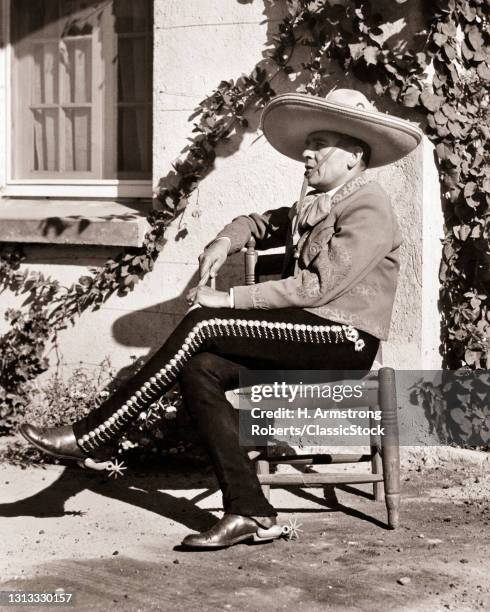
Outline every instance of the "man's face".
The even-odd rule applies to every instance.
[[[318,131],[310,134],[307,138],[305,143],[306,147],[302,155],[305,161],[306,171],[305,175],[307,176],[309,185],[314,188],[321,191],[327,191],[345,182],[347,174],[352,167],[353,159],[353,151],[342,142],[343,136],[335,132],[327,131]],[[329,153],[329,159],[316,170],[312,169]]]

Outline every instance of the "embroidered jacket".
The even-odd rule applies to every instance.
[[[264,213],[237,217],[219,233],[217,237],[227,237],[231,240],[230,253],[236,253],[254,236],[257,248],[262,250],[286,245],[286,251],[282,279],[263,282],[255,285],[234,287],[235,308],[248,309],[268,309],[298,307],[338,323],[349,324],[382,340],[387,340],[399,270],[399,249],[401,242],[401,234],[387,194],[378,183],[366,180],[362,175],[343,186],[332,198],[330,212],[315,225],[303,233],[297,247],[299,257],[294,267],[291,220],[295,212],[295,206],[271,210]]]

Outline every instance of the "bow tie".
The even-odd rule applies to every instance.
[[[332,198],[328,193],[323,193],[319,194],[316,193],[310,194],[305,197],[301,211],[299,211],[298,227],[298,231],[300,235],[317,224],[325,218],[327,217],[331,210]]]
[[[295,229],[293,236],[293,244],[298,245],[299,240],[302,235],[329,215],[331,208],[332,199],[331,194],[314,192],[307,195],[303,198],[303,204],[298,214],[295,210],[295,206],[291,209],[290,218]],[[296,215],[299,218],[296,220]]]
[[[298,214],[295,210],[298,204],[291,209],[290,216],[294,230],[293,236],[294,254],[294,259],[298,258],[302,243],[306,237],[305,232],[313,227],[329,215],[332,203],[332,196],[327,193],[323,193],[313,192],[303,197],[301,209]]]

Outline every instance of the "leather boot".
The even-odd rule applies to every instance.
[[[78,445],[71,425],[56,427],[37,427],[27,423],[20,426],[19,430],[22,436],[30,443],[40,450],[56,457],[61,458],[77,460],[82,460],[88,457]]]
[[[212,528],[200,534],[193,534],[186,536],[182,542],[183,547],[195,549],[216,549],[228,547],[243,541],[271,541],[280,537],[282,530],[276,523],[276,517],[258,517],[254,518],[233,514],[225,514]]]
[[[19,430],[23,437],[30,443],[40,450],[61,459],[68,459],[77,461],[80,467],[101,472],[108,472],[108,476],[116,478],[122,476],[127,468],[122,461],[118,461],[117,458],[106,460],[89,456],[78,446],[72,426],[50,427],[36,427],[29,424],[23,424]],[[103,452],[114,454],[113,449],[106,447]]]

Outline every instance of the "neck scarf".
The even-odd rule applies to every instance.
[[[331,210],[333,195],[343,186],[340,186],[324,193],[312,192],[304,196],[302,201],[302,205],[293,220],[293,226],[295,229],[292,243],[296,244],[301,236],[306,231],[312,228],[328,216]]]

